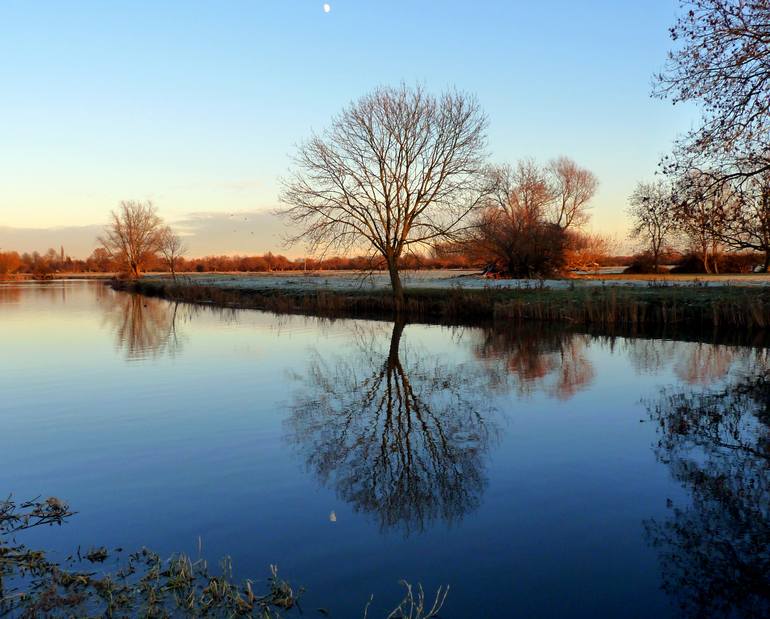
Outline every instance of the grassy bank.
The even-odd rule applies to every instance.
[[[763,329],[770,326],[770,289],[727,286],[713,287],[685,286],[608,286],[603,287],[556,289],[541,288],[519,289],[407,289],[404,317],[409,320],[463,324],[489,320],[518,322],[533,321],[602,328],[671,327],[697,329],[729,328],[742,329]],[[299,313],[330,317],[388,318],[393,315],[393,303],[388,291],[288,291],[284,289],[254,290],[154,279],[143,279],[136,281],[113,281],[114,288],[177,301],[232,308],[257,309],[280,313]]]

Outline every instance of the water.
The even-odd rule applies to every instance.
[[[191,307],[118,293],[92,281],[0,285],[0,491],[22,498],[57,495],[79,512],[65,527],[29,531],[24,540],[64,556],[78,546],[150,547],[164,554],[201,551],[211,561],[230,554],[238,577],[265,577],[271,563],[294,585],[306,587],[305,613],[324,606],[340,617],[358,616],[372,593],[371,618],[400,600],[399,579],[422,583],[429,592],[445,583],[452,587],[443,616],[597,617],[697,616],[705,611],[750,616],[768,597],[767,419],[744,401],[731,409],[740,419],[720,417],[701,427],[702,409],[727,410],[725,402],[689,402],[696,417],[683,419],[682,396],[730,388],[768,366],[764,349],[693,342],[596,337],[529,326],[525,329],[459,328],[345,320],[333,321]],[[709,479],[734,492],[716,497]]]

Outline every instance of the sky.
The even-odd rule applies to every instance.
[[[489,118],[488,138],[491,161],[503,163],[530,156],[542,162],[564,154],[593,171],[600,180],[590,228],[624,241],[627,232],[626,201],[637,181],[651,178],[675,137],[694,126],[697,110],[650,98],[652,75],[662,68],[670,43],[667,30],[677,16],[677,0],[609,1],[439,0],[331,0],[328,14],[317,0],[176,0],[87,1],[0,0],[0,249],[41,250],[67,242],[66,253],[84,258],[96,245],[95,235],[121,200],[152,200],[164,218],[185,232],[190,255],[277,252],[298,256],[302,249],[284,247],[285,226],[271,214],[279,204],[280,177],[287,174],[295,147],[313,132],[323,130],[343,107],[379,85],[420,83],[437,94],[449,86],[475,94]]]

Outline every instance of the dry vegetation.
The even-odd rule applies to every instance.
[[[691,329],[731,328],[762,329],[770,326],[770,289],[729,286],[714,287],[694,286],[623,286],[553,289],[538,286],[514,289],[407,289],[402,312],[409,319],[456,323],[465,323],[496,319],[514,321],[541,321],[571,325],[618,327],[670,326]],[[280,313],[303,313],[332,317],[389,317],[394,312],[393,299],[388,291],[303,291],[238,289],[162,280],[145,279],[136,281],[113,281],[114,288],[178,301],[234,308],[260,309]]]

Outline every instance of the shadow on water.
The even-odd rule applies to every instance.
[[[484,457],[498,433],[495,416],[487,401],[484,376],[475,365],[449,363],[426,351],[414,351],[401,342],[405,324],[397,322],[383,339],[381,326],[357,327],[355,354],[335,357],[312,353],[306,371],[293,377],[299,384],[286,425],[290,442],[299,448],[308,466],[323,484],[334,488],[341,499],[351,504],[355,510],[373,515],[383,529],[398,528],[405,534],[422,530],[437,519],[451,524],[477,508],[486,485]]]
[[[669,467],[672,475],[689,493],[689,505],[675,505],[669,501],[670,515],[662,521],[650,520],[645,523],[647,539],[659,551],[664,589],[680,608],[685,617],[770,617],[770,373],[767,354],[757,356],[752,368],[720,390],[665,390],[657,400],[647,404],[651,420],[658,425],[658,440],[655,448],[658,459]]]

